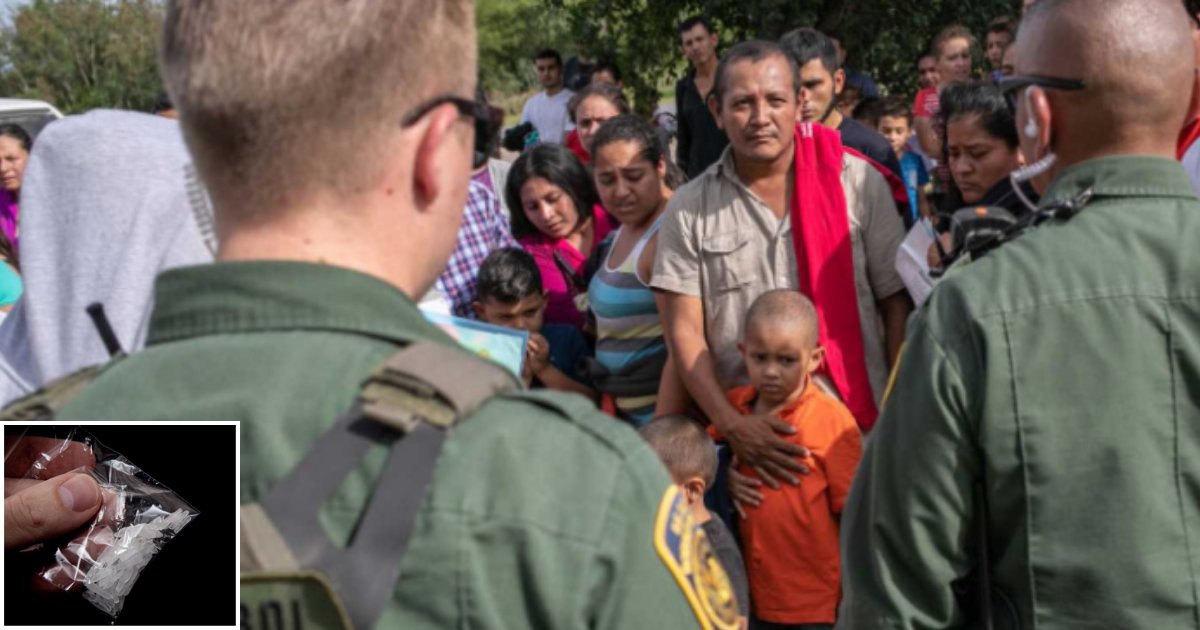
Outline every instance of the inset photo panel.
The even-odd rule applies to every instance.
[[[3,626],[96,626],[119,625],[178,626],[235,626],[237,622],[237,578],[238,426],[232,423],[164,423],[4,425],[5,448],[4,585]]]

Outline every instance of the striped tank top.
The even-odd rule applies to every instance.
[[[589,284],[588,295],[590,307],[596,318],[597,337],[596,346],[596,361],[614,375],[625,372],[637,364],[656,360],[665,361],[667,353],[663,330],[652,291],[638,273],[638,262],[647,243],[659,229],[662,219],[661,215],[635,245],[622,264],[615,269],[610,266],[611,248]],[[661,369],[657,369],[637,385],[638,395],[615,396],[615,403],[620,414],[639,427],[653,419]],[[617,240],[623,230],[623,226],[614,233],[613,243]]]

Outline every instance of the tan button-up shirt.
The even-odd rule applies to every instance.
[[[798,289],[799,284],[789,216],[778,220],[771,208],[737,177],[730,147],[720,161],[676,192],[670,202],[659,235],[652,287],[702,299],[707,343],[716,363],[718,380],[725,389],[748,383],[747,373],[737,349],[745,313],[758,295],[773,289]],[[841,176],[850,220],[856,291],[868,373],[877,403],[885,388],[888,374],[882,323],[875,303],[905,289],[893,262],[905,233],[886,180],[868,162],[856,157],[844,156]]]

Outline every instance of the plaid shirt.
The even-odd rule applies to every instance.
[[[498,199],[489,188],[473,180],[469,187],[468,199],[461,228],[458,233],[456,247],[438,283],[442,291],[451,302],[454,315],[462,317],[472,317],[471,304],[476,298],[476,285],[477,273],[485,258],[494,250],[509,247],[520,247],[512,237],[508,219],[503,212]]]

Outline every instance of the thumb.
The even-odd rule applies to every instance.
[[[91,519],[99,509],[101,496],[99,486],[93,478],[85,474],[65,474],[26,489],[5,499],[4,533],[5,549],[21,548],[65,534],[79,527]]]

